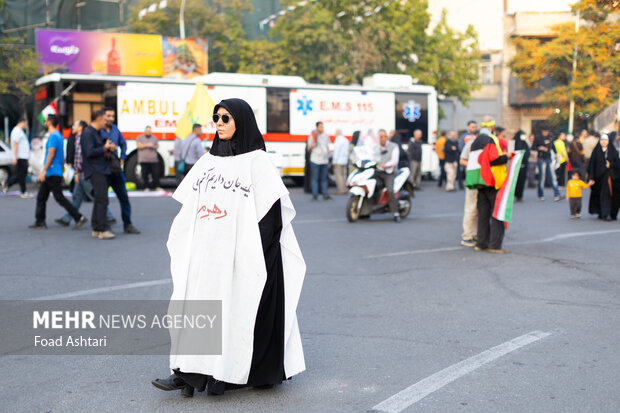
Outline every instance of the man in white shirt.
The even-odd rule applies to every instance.
[[[27,123],[26,119],[22,117],[18,122],[11,132],[10,138],[13,154],[13,165],[17,165],[17,172],[16,176],[12,176],[7,182],[3,192],[15,183],[20,183],[21,198],[33,198],[32,194],[26,192],[26,180],[28,168],[28,160],[30,156],[30,145],[25,132],[27,129]]]
[[[377,163],[377,169],[375,173],[375,177],[383,182],[387,191],[390,212],[393,214],[395,222],[401,222],[397,204],[394,193],[394,179],[396,166],[398,165],[399,155],[399,150],[398,145],[388,140],[387,132],[382,129],[379,132],[379,144],[380,154]]]
[[[331,199],[328,193],[328,183],[327,176],[330,152],[328,147],[329,137],[324,131],[324,127],[323,122],[317,122],[315,129],[308,138],[307,145],[307,149],[310,153],[313,200],[317,200],[320,185],[321,192],[325,200]]]
[[[346,194],[346,172],[348,160],[348,155],[349,141],[343,136],[342,131],[338,129],[336,132],[336,137],[333,149],[333,157],[332,161],[336,183],[338,190],[338,194]]]

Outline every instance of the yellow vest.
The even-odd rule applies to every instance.
[[[556,154],[560,156],[560,164],[566,162],[566,158],[567,154],[565,142],[557,138],[554,142],[554,146],[556,153]]]

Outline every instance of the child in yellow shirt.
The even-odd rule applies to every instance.
[[[568,182],[567,187],[567,199],[569,203],[570,213],[570,218],[580,218],[581,216],[580,212],[581,212],[582,199],[581,190],[583,188],[588,188],[591,186],[587,183],[583,182],[580,178],[580,173],[577,171],[573,171],[571,174],[571,178]]]

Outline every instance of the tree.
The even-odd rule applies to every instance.
[[[5,93],[15,95],[19,100],[21,108],[29,96],[31,95],[35,81],[40,76],[39,65],[37,58],[37,54],[32,46],[23,44],[18,38],[14,38],[4,37],[0,46],[0,93]]]
[[[362,4],[357,0],[335,0],[330,2],[314,2],[288,12],[277,20],[270,34],[278,43],[277,58],[287,62],[287,66],[275,65],[270,73],[299,75],[312,82],[323,83],[361,83],[364,77],[377,72],[404,74],[409,74],[423,83],[435,86],[439,93],[456,97],[465,103],[471,98],[471,92],[478,86],[478,69],[479,57],[475,32],[471,27],[464,33],[459,33],[449,28],[444,15],[441,21],[429,36],[426,31],[430,22],[427,2],[423,0],[407,0],[387,2],[379,0],[371,0]],[[289,0],[284,6],[296,4],[295,0]]]
[[[522,38],[515,41],[518,52],[509,63],[510,68],[526,87],[536,87],[545,78],[551,78],[555,86],[543,93],[544,104],[549,107],[561,109],[550,120],[556,124],[567,121],[569,101],[574,98],[576,117],[584,119],[597,114],[616,99],[620,91],[620,53],[615,51],[616,43],[620,37],[620,26],[617,15],[611,14],[618,11],[620,3],[616,1],[583,0],[573,6],[573,13],[579,12],[584,24],[580,26],[579,32],[575,33],[575,22],[570,22],[554,26],[557,36],[549,41]],[[576,46],[577,69],[574,74],[572,69],[573,55]]]
[[[199,0],[186,0],[184,11],[184,18],[186,37],[205,38],[209,40],[209,71],[225,71],[232,72],[237,71],[240,63],[236,49],[245,43],[245,33],[241,24],[242,13],[251,9],[249,0],[213,0],[209,3]],[[139,18],[139,12],[153,3],[153,0],[140,0],[131,10],[129,20],[129,26],[134,33],[159,34],[165,36],[179,37],[179,16],[181,0],[168,0],[166,8],[147,13],[143,18]]]

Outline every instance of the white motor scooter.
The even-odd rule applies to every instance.
[[[384,186],[379,193],[375,194],[377,183],[377,178],[374,178],[377,162],[370,160],[358,160],[355,164],[356,170],[351,173],[347,179],[347,185],[350,194],[346,209],[346,215],[349,222],[354,222],[361,218],[365,218],[373,214],[389,212],[387,191]],[[396,171],[394,179],[394,190],[396,199],[398,203],[398,211],[401,218],[405,218],[409,213],[411,209],[413,194],[413,186],[408,180],[410,169],[405,167]]]

